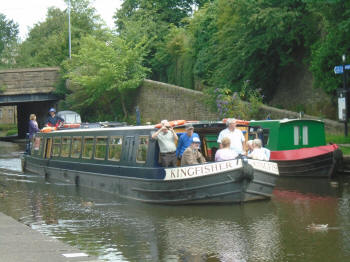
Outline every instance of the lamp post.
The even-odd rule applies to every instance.
[[[70,0],[68,2],[68,22],[69,38],[69,57],[71,60],[71,29],[70,14],[70,9],[71,7]]]
[[[347,84],[346,86],[347,77],[345,68],[346,56],[347,55],[343,54],[342,57],[343,76],[343,87],[345,95],[345,115],[344,126],[345,136],[349,135],[348,134],[348,126],[347,124],[348,120],[348,111],[347,107],[348,99]]]

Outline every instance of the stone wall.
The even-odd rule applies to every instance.
[[[145,79],[137,94],[136,103],[140,108],[142,122],[147,122],[158,123],[161,119],[176,120],[182,119],[191,120],[215,120],[219,119],[219,115],[211,111],[205,101],[205,95],[201,92],[192,90],[173,85],[163,83]]]
[[[0,70],[0,95],[8,95],[27,94],[46,93],[50,93],[55,90],[55,86],[59,78],[59,68],[53,67],[48,68],[34,68],[22,69]]]
[[[158,123],[163,119],[173,120],[177,119],[196,120],[217,120],[222,118],[216,113],[211,111],[209,107],[205,102],[205,95],[201,92],[192,90],[173,85],[145,79],[140,88],[136,98],[136,105],[138,105],[141,113],[141,118],[142,122]],[[287,118],[294,119],[300,117],[299,113],[263,105],[260,112],[260,119],[265,119],[268,114],[273,119],[280,119]],[[337,121],[326,119],[322,119],[325,123],[326,130],[331,133],[338,134],[344,134],[344,124]],[[301,117],[308,119],[319,119],[321,118],[308,115],[304,115]]]
[[[0,124],[16,124],[17,122],[17,110],[16,106],[0,106]]]
[[[279,119],[288,118],[292,119],[299,118],[300,114],[296,112],[285,110],[283,110],[276,108],[264,105],[262,106],[261,107],[261,113],[266,116],[266,115],[270,115],[271,119]],[[326,131],[333,134],[338,134],[343,135],[344,133],[344,123],[328,119],[326,119],[309,115],[305,114],[306,115],[302,115],[302,118],[307,119],[313,119],[320,120],[324,121]]]

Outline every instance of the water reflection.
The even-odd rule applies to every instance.
[[[333,187],[328,179],[280,179],[272,200],[239,205],[205,206],[170,206],[150,205],[121,199],[116,196],[55,181],[45,181],[42,177],[31,174],[23,173],[18,170],[18,162],[13,161],[9,169],[7,162],[0,162],[0,211],[7,214],[39,231],[75,246],[106,261],[191,261],[195,262],[238,261],[350,261],[350,221],[349,202],[350,192],[349,181],[346,177],[337,181],[339,186]],[[307,230],[311,223],[329,225],[328,230],[321,232]]]

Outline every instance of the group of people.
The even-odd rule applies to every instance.
[[[56,115],[56,110],[53,108],[52,107],[49,111],[49,116],[46,121],[45,124],[45,126],[56,127],[63,125],[64,121],[65,120]],[[36,118],[36,115],[34,114],[30,114],[29,126],[28,129],[29,134],[29,138],[31,141],[34,135],[34,134],[40,131]]]
[[[181,166],[206,163],[206,160],[199,150],[200,146],[200,139],[198,134],[194,132],[194,128],[191,124],[186,126],[186,133],[179,137],[166,119],[161,122],[161,128],[156,132],[152,134],[152,138],[158,141],[160,152],[160,162],[163,167],[175,167],[179,159],[181,162]],[[228,119],[226,123],[228,127],[219,133],[218,140],[219,148],[216,152],[215,157],[215,161],[222,161],[234,159],[239,155],[246,155],[252,159],[265,160],[269,160],[270,153],[268,149],[262,147],[261,139],[256,139],[247,141],[247,146],[248,150],[244,151],[245,138],[241,130],[235,127],[237,124],[235,119]]]

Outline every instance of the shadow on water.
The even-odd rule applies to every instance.
[[[240,205],[170,206],[152,205],[121,199],[116,196],[89,189],[79,188],[63,182],[45,181],[42,177],[20,171],[15,157],[5,159],[0,157],[0,211],[7,214],[39,231],[75,246],[106,261],[203,261],[207,262],[222,261],[350,261],[350,241],[349,201],[350,191],[348,178],[342,178],[336,181],[330,181],[326,179],[280,179],[271,200]],[[328,224],[327,230],[319,231],[310,231],[308,226],[313,223],[318,224]]]

